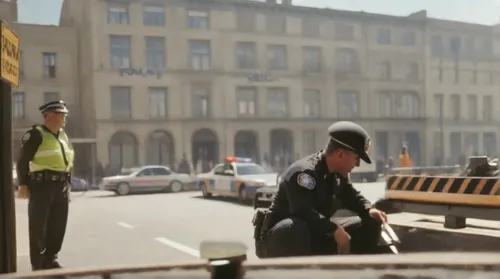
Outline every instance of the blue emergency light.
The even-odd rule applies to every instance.
[[[226,162],[231,163],[248,163],[252,162],[252,160],[251,158],[237,157],[226,157],[225,160]]]

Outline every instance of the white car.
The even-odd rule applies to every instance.
[[[99,186],[100,190],[112,191],[121,196],[136,192],[180,192],[188,188],[192,188],[196,183],[196,179],[194,179],[187,174],[174,173],[170,168],[163,166],[148,165],[143,167],[122,171],[120,175],[103,178]]]
[[[198,175],[199,182],[198,183],[204,197],[208,198],[214,195],[232,197],[236,197],[242,202],[252,201],[257,189],[264,187],[275,187],[278,173],[269,173],[265,168],[258,164],[254,163],[248,158],[230,157],[226,157],[224,163],[217,165],[209,172]]]

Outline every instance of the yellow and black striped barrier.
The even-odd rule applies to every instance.
[[[441,204],[454,204],[478,206],[500,206],[500,179],[489,177],[485,178],[477,177],[448,177],[426,176],[412,176],[398,175],[388,177],[386,187],[386,198],[390,200],[400,200],[416,202],[421,202]]]

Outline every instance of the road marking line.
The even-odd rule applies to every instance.
[[[134,227],[131,225],[127,223],[123,222],[117,222],[118,225],[125,228],[129,229],[133,229]]]
[[[185,253],[198,258],[200,257],[200,252],[197,250],[184,245],[174,241],[168,239],[163,237],[158,237],[154,239],[161,243],[170,247],[178,250]]]

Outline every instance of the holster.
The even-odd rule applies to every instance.
[[[254,232],[255,246],[256,256],[259,258],[267,258],[267,249],[265,241],[266,235],[273,225],[272,216],[271,212],[267,209],[257,209],[253,217],[252,221],[254,228]]]

